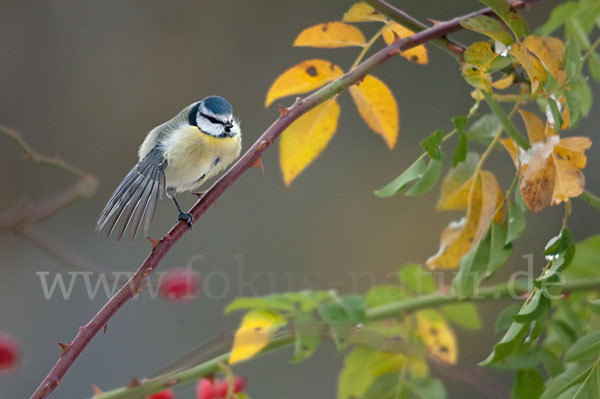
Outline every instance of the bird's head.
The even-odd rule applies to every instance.
[[[232,112],[232,108],[229,102],[220,96],[209,96],[194,104],[193,105],[188,115],[188,121],[192,126],[196,126],[204,133],[219,138],[232,137],[240,133],[240,128],[238,123],[234,118]]]

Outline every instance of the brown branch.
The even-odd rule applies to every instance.
[[[371,71],[392,57],[399,51],[403,51],[432,40],[444,37],[461,29],[461,20],[492,12],[487,8],[436,25],[410,37],[399,40],[379,51],[340,78],[332,82],[303,99],[299,99],[271,125],[234,165],[207,191],[203,194],[190,211],[196,221],[207,209],[249,168],[253,165],[291,123],[314,107],[364,78]],[[108,322],[113,315],[129,300],[136,294],[149,275],[155,270],[159,263],[189,229],[185,222],[178,222],[153,248],[149,255],[129,281],[99,310],[85,326],[81,326],[68,351],[62,355],[32,395],[31,399],[45,399],[56,387],[77,358],[93,338]],[[527,0],[510,3],[516,8],[528,4]]]

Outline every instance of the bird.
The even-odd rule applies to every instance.
[[[109,237],[121,219],[117,240],[121,240],[128,225],[130,242],[133,242],[143,221],[144,236],[149,237],[149,229],[154,216],[158,200],[165,195],[172,200],[178,212],[178,220],[183,220],[191,227],[194,221],[192,215],[183,211],[175,197],[177,193],[195,190],[208,180],[223,171],[239,156],[241,149],[241,132],[239,122],[233,115],[231,104],[221,96],[212,95],[189,105],[168,121],[150,130],[138,150],[139,161],[130,171],[114,191],[100,215],[95,229],[98,233],[107,225]]]

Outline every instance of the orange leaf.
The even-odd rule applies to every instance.
[[[529,139],[530,143],[533,144],[539,142],[546,142],[546,127],[540,118],[531,112],[519,109],[519,112],[524,122]]]
[[[336,65],[328,61],[317,59],[311,59],[300,63],[294,66],[283,73],[275,80],[269,89],[266,97],[265,106],[267,107],[275,100],[279,98],[295,94],[305,93],[318,88],[331,81],[335,80],[343,75],[342,69]]]
[[[557,159],[553,159],[556,170],[556,177],[554,189],[552,195],[552,203],[557,204],[561,202],[566,201],[570,198],[577,197],[583,192],[585,184],[585,178],[582,172],[569,161],[562,159]]]
[[[329,22],[320,24],[304,29],[296,38],[293,44],[294,46],[307,47],[330,48],[334,48],[356,46],[365,46],[366,40],[362,32],[354,26],[340,22]]]
[[[377,12],[373,7],[368,4],[364,2],[355,3],[343,16],[342,22],[386,22],[386,17]]]
[[[386,143],[391,150],[394,146],[397,139],[399,128],[399,118],[397,102],[389,88],[381,81],[371,75],[367,75],[359,85],[354,85],[349,88],[350,93],[356,105],[361,116],[371,129],[383,137]]]
[[[533,93],[537,91],[546,80],[546,72],[543,66],[538,59],[533,56],[527,49],[525,46],[517,42],[513,44],[510,50],[510,54],[519,61],[529,76],[531,83],[531,92]]]
[[[415,33],[414,32],[397,23],[393,23],[383,31],[383,38],[387,45],[389,45],[399,38],[403,38],[411,36]],[[428,55],[427,50],[424,45],[420,45],[413,48],[400,52],[402,53],[400,55],[409,60],[421,64],[428,64]]]
[[[466,219],[458,223],[452,223],[444,230],[438,253],[427,260],[426,265],[431,268],[446,269],[451,269],[459,266],[460,260],[485,233],[491,220],[496,214],[496,210],[502,199],[500,187],[494,175],[487,171],[481,171],[478,175],[468,181],[470,187]]]
[[[566,73],[564,70],[562,61],[564,50],[564,44],[560,39],[553,37],[542,37],[531,35],[525,38],[523,42],[526,48],[534,54],[540,60],[543,65],[553,76],[562,88],[566,80]]]
[[[340,113],[339,105],[335,99],[330,99],[311,110],[299,118],[288,127],[283,133],[280,142],[280,162],[285,184],[289,186],[294,179],[312,162],[317,158],[324,149],[336,131],[338,118]]]
[[[507,139],[501,139],[500,141],[501,143],[507,151],[512,160],[515,165],[515,167],[518,167],[519,163],[517,152],[517,148],[513,140],[509,138],[505,138]]]
[[[590,138],[579,136],[575,136],[577,137],[562,138],[555,148],[555,152],[563,159],[572,163],[577,168],[581,169],[585,167],[587,162],[587,158],[584,154],[585,150],[590,148],[591,144],[592,144]]]

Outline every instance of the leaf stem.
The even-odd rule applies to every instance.
[[[519,279],[481,288],[471,296],[464,297],[453,293],[434,293],[413,298],[409,298],[367,309],[367,321],[373,321],[401,316],[404,313],[451,304],[506,299],[523,300],[522,295],[529,292],[532,282],[524,279]],[[219,364],[226,361],[230,353],[224,353],[210,360],[185,370],[159,376],[146,381],[133,388],[125,387],[103,393],[92,399],[138,399],[174,386],[183,386],[205,376],[213,374],[219,370]],[[566,292],[589,291],[600,288],[600,277],[567,280],[561,288]],[[295,340],[293,331],[288,331],[274,339],[260,354],[263,355],[294,344]]]
[[[583,62],[588,59],[591,55],[600,44],[600,38],[598,38],[588,49],[584,55],[583,54],[582,60]]]
[[[587,190],[584,190],[583,192],[578,198],[585,202],[600,212],[600,198]]]
[[[350,70],[354,69],[362,60],[368,51],[376,41],[391,24],[390,22],[384,24],[374,35],[365,45],[362,49],[358,56],[350,68]]]

